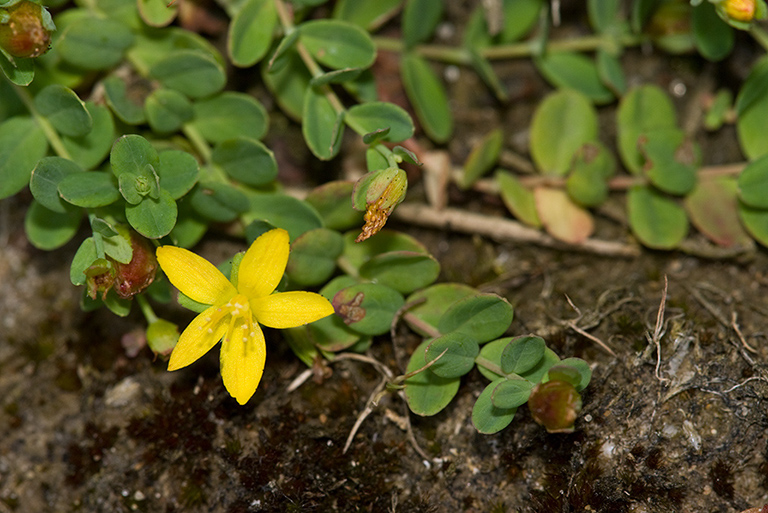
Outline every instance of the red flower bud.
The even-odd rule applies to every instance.
[[[0,8],[0,47],[13,57],[26,58],[38,57],[48,51],[51,40],[51,31],[56,29],[48,11],[40,5],[28,0],[22,0],[6,8]]]
[[[574,424],[582,406],[582,399],[572,384],[564,381],[554,380],[538,384],[533,390],[528,401],[529,408],[535,421],[546,428],[549,433],[570,433],[574,431]]]
[[[158,265],[155,255],[154,248],[151,247],[148,241],[134,232],[131,232],[131,243],[133,252],[131,261],[127,264],[123,264],[119,262],[113,262],[116,270],[114,289],[117,295],[121,298],[129,298],[144,291],[154,280]]]

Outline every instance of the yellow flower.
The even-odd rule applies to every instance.
[[[227,391],[242,405],[252,397],[262,377],[266,353],[264,336],[259,324],[274,328],[293,328],[325,317],[335,312],[330,302],[319,294],[299,291],[272,294],[284,274],[289,254],[289,235],[284,229],[274,229],[257,238],[242,258],[234,283],[229,281],[214,265],[192,252],[172,246],[162,246],[157,249],[157,259],[172,284],[191,299],[210,306],[193,320],[181,335],[171,355],[168,370],[173,371],[189,365],[204,355],[223,337],[220,357],[222,378]]]

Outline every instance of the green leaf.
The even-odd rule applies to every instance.
[[[321,285],[329,280],[336,268],[336,259],[342,254],[344,247],[343,237],[338,232],[323,228],[317,228],[303,234],[293,241],[286,271],[292,284],[303,287]]]
[[[59,193],[64,200],[74,205],[85,208],[95,208],[109,205],[120,199],[120,193],[115,183],[113,176],[105,172],[92,171],[71,173],[62,179],[58,186]]]
[[[388,133],[382,140],[393,142],[399,142],[411,138],[414,132],[413,122],[405,110],[391,103],[385,102],[371,102],[352,106],[347,112],[345,122],[361,135],[383,129],[389,129]]]
[[[250,206],[248,212],[242,216],[243,222],[247,224],[256,220],[268,221],[273,226],[282,228],[288,231],[292,241],[305,232],[322,226],[322,221],[318,213],[306,203],[300,200],[281,193],[269,193],[249,192],[248,197],[250,201]]]
[[[397,312],[404,304],[403,296],[395,290],[389,287],[373,283],[363,283],[342,289],[334,297],[332,303],[336,312],[352,330],[364,335],[380,335],[389,332],[394,318]]]
[[[626,93],[627,87],[625,75],[622,67],[622,63],[619,56],[600,48],[597,52],[596,57],[596,62],[598,74],[602,83],[606,85],[615,95],[621,97]]]
[[[344,128],[343,122],[344,116],[343,111],[338,114],[326,96],[312,88],[308,88],[305,94],[304,105],[302,115],[302,133],[309,148],[316,157],[322,160],[329,160],[336,156],[340,149]]]
[[[463,334],[453,332],[433,339],[426,350],[424,364],[437,360],[428,370],[438,376],[445,378],[458,378],[468,373],[473,368],[480,349],[478,343],[472,338]]]
[[[506,44],[518,41],[531,32],[539,19],[541,10],[544,4],[542,0],[503,0],[503,24],[500,32],[498,36],[498,42],[502,44]]]
[[[510,409],[519,407],[527,402],[533,388],[534,384],[527,380],[519,377],[510,377],[498,383],[491,393],[491,402],[495,407],[503,409]]]
[[[228,91],[209,99],[198,101],[193,104],[194,119],[190,124],[208,141],[215,144],[239,137],[246,137],[254,139],[260,139],[267,133],[269,120],[265,108],[252,96],[242,93]]]
[[[293,30],[284,36],[277,45],[271,58],[265,64],[262,68],[262,72],[269,74],[275,73],[281,70],[288,65],[290,61],[295,60],[290,57],[298,57],[298,53],[294,49],[299,37],[299,31]],[[307,74],[309,73],[302,61],[302,68]],[[295,71],[299,71],[298,67]]]
[[[115,128],[113,119],[109,109],[105,106],[88,101],[85,105],[93,120],[93,128],[88,134],[82,137],[73,138],[65,136],[62,137],[62,142],[72,159],[84,169],[94,168],[102,162],[108,154],[115,139]]]
[[[557,365],[550,367],[545,378],[541,381],[544,382],[554,379],[558,379],[569,382],[573,385],[577,392],[579,392],[586,388],[591,379],[592,371],[588,363],[581,359],[572,357],[561,360]],[[564,379],[563,372],[564,368],[575,370],[577,378],[576,380]]]
[[[575,156],[571,172],[566,182],[566,190],[571,199],[581,206],[588,207],[599,206],[608,199],[608,187],[607,180],[614,174],[616,163],[612,153],[599,142],[584,144]]]
[[[747,205],[739,201],[738,208],[739,216],[744,227],[747,231],[756,241],[764,246],[768,246],[768,210],[764,209],[758,209]]]
[[[155,66],[162,60],[181,50],[196,51],[205,54],[215,60],[222,68],[226,66],[226,61],[212,44],[197,33],[174,26],[170,26],[160,29],[143,26],[137,29],[142,37],[137,38],[136,43],[128,50],[128,57],[131,62],[145,70],[149,70]]]
[[[629,223],[634,233],[643,245],[656,249],[672,249],[681,243],[688,231],[688,222],[685,211],[675,201],[647,186],[638,185],[630,188],[627,199],[628,205]]]
[[[503,372],[507,374],[516,374],[520,375],[529,371],[537,365],[544,356],[545,348],[545,342],[541,337],[535,336],[522,336],[512,339],[506,346],[501,355],[501,367]]]
[[[312,77],[297,52],[292,49],[286,51],[279,61],[281,65],[268,70],[267,62],[263,63],[261,70],[262,78],[279,106],[288,116],[297,121],[301,119],[305,96]]]
[[[402,29],[404,42],[407,49],[411,49],[417,44],[425,42],[431,38],[443,14],[443,0],[406,0],[405,6],[402,17]]]
[[[68,206],[63,203],[58,191],[58,184],[68,175],[83,171],[78,165],[70,160],[59,157],[53,156],[51,157],[45,157],[40,160],[32,173],[29,186],[34,198],[43,206],[52,211],[60,213],[66,213]]]
[[[125,82],[119,76],[111,75],[101,82],[104,88],[106,99],[108,104],[116,116],[125,123],[132,125],[136,125],[144,123],[146,119],[143,106],[143,94],[140,98],[136,98],[137,93],[141,90],[138,87],[134,88],[129,92]]]
[[[655,131],[647,134],[639,140],[639,148],[645,159],[644,172],[654,186],[667,193],[677,195],[684,195],[690,192],[695,185],[697,169],[701,159],[699,147],[687,137],[683,131],[675,128]]]
[[[437,143],[446,143],[451,136],[453,131],[453,121],[448,102],[447,94],[442,84],[425,59],[414,53],[406,53],[401,58],[401,76],[406,93],[427,135]]]
[[[233,64],[240,67],[251,67],[265,56],[269,48],[273,35],[278,23],[278,19],[274,1],[270,0],[246,0],[241,6],[230,23],[227,41],[227,50]]]
[[[157,168],[159,164],[159,157],[157,152],[153,146],[144,137],[134,134],[121,136],[114,144],[110,154],[111,171],[118,177],[124,173],[132,177],[139,176],[149,176],[148,172],[148,168]]]
[[[379,27],[396,13],[402,3],[403,0],[338,0],[335,4],[333,14],[334,18],[352,23],[363,28],[371,31]]]
[[[192,106],[188,99],[181,93],[172,89],[161,89],[154,90],[146,99],[145,104],[146,119],[153,131],[159,134],[168,134],[180,130],[183,125],[193,117],[193,111]]]
[[[534,115],[530,130],[530,149],[532,158],[542,174],[549,176],[564,176],[570,168],[575,154],[585,144],[597,139],[598,124],[595,110],[586,97],[578,92],[570,90],[561,90],[547,96],[539,105]]]
[[[81,210],[74,208],[67,209],[63,214],[49,210],[36,201],[33,200],[28,209],[25,218],[25,229],[28,239],[32,245],[39,249],[49,251],[59,248],[73,238],[77,232],[82,216]]]
[[[731,51],[733,47],[735,39],[733,29],[718,16],[716,12],[715,7],[711,2],[703,2],[693,7],[692,20],[692,25],[694,40],[697,48],[703,57],[711,61],[719,61],[726,57]]]
[[[536,208],[534,196],[532,191],[521,184],[519,180],[511,172],[500,169],[496,171],[495,177],[500,189],[500,194],[504,203],[511,213],[520,221],[525,224],[536,228],[541,227],[541,221],[538,216]]]
[[[444,312],[452,305],[462,299],[477,294],[477,290],[467,285],[459,283],[439,283],[417,291],[410,295],[406,300],[407,311],[403,318],[412,330],[425,337],[432,336],[438,331],[437,325]]]
[[[640,138],[645,134],[664,129],[676,127],[676,117],[674,108],[668,95],[659,87],[652,85],[645,85],[631,90],[620,102],[617,114],[617,134],[619,153],[626,167],[634,174],[638,174],[642,171],[644,160],[638,147]]]
[[[213,57],[204,51],[190,49],[188,50],[177,50],[163,57],[152,66],[149,71],[150,77],[157,80],[164,86],[178,91],[191,98],[200,98],[209,96],[221,90],[226,82],[226,76],[222,65]]]
[[[178,213],[176,203],[167,191],[160,189],[158,199],[154,199],[148,196],[144,197],[142,201],[135,205],[130,204],[126,206],[126,217],[129,223],[137,232],[146,237],[152,239],[157,239],[169,234],[175,225]]]
[[[508,328],[513,318],[513,310],[511,305],[503,298],[494,294],[479,294],[462,299],[455,303],[443,314],[438,323],[439,332],[445,334],[452,332],[458,332],[474,338],[480,343],[485,343],[504,333]]]
[[[614,28],[621,22],[620,17],[621,3],[614,0],[588,0],[587,6],[590,23],[595,32],[602,33]]]
[[[214,148],[211,158],[212,163],[218,166],[234,180],[255,187],[259,187],[269,184],[276,178],[278,170],[274,154],[263,144],[257,140],[244,137],[239,137],[221,142]]]
[[[475,71],[487,86],[491,89],[495,96],[500,102],[505,103],[509,100],[508,92],[496,73],[489,60],[481,55],[476,49],[468,49],[470,60]]]
[[[768,191],[768,154],[749,163],[740,174],[738,180],[738,188],[739,198],[749,207],[764,209],[768,208],[768,197],[765,196]]]
[[[428,254],[406,251],[395,251],[376,255],[362,265],[359,270],[360,277],[388,286],[404,294],[420,289],[434,282],[438,277],[440,270],[440,265],[435,258]]]
[[[57,49],[62,58],[70,64],[88,70],[101,70],[110,68],[117,65],[123,59],[125,51],[134,43],[134,36],[127,25],[113,18],[100,18],[89,16],[78,19],[70,24],[58,40]]]
[[[300,32],[300,40],[318,62],[332,69],[357,68],[365,69],[372,65],[376,56],[376,48],[369,34],[358,26],[343,21],[326,19],[307,21],[296,27]]]
[[[358,233],[355,231],[344,234],[345,243],[344,258],[347,266],[352,269],[359,270],[364,263],[377,255],[388,252],[395,251],[410,251],[419,253],[428,254],[427,249],[413,237],[404,233],[387,230],[382,230],[376,236],[358,243],[354,241]]]
[[[737,182],[733,177],[701,178],[692,192],[684,200],[691,223],[703,234],[714,243],[724,247],[749,247],[753,242],[740,222],[738,213]]]
[[[346,326],[341,318],[335,315],[331,315],[307,325],[306,329],[313,344],[317,347],[324,351],[335,352],[346,350],[363,340],[370,340],[370,338],[363,336]]]
[[[23,86],[27,86],[34,80],[35,72],[34,63],[35,59],[14,58],[14,62],[12,64],[4,54],[0,51],[0,68],[9,81],[16,85]]]
[[[306,203],[313,207],[319,214],[325,227],[335,230],[343,231],[361,225],[363,221],[363,213],[352,208],[351,198],[355,183],[348,181],[331,181],[313,189],[305,199]]]
[[[558,88],[569,88],[581,93],[597,104],[603,104],[610,103],[614,98],[613,92],[605,86],[600,78],[596,65],[591,59],[580,53],[561,51],[556,52],[548,52],[544,56],[534,60],[541,74],[553,85]]]
[[[175,18],[179,10],[178,3],[170,3],[166,0],[138,0],[138,11],[143,21],[148,25],[154,27],[164,27],[170,24]]]
[[[494,405],[492,401],[493,390],[504,380],[500,379],[491,383],[485,388],[476,401],[473,407],[472,414],[472,421],[474,426],[480,433],[487,434],[497,433],[509,425],[513,419],[518,408],[500,408]]]
[[[48,150],[48,145],[45,135],[42,130],[34,120],[28,117],[15,117],[0,123],[0,178],[0,199],[14,195],[30,183],[31,174],[38,161],[45,156]]]
[[[359,77],[363,70],[359,68],[344,68],[344,69],[332,71],[313,77],[310,82],[310,86],[317,88],[324,85],[331,84],[343,84],[354,80]]]
[[[95,242],[93,237],[88,237],[80,245],[73,258],[70,269],[70,278],[72,285],[79,286],[85,285],[87,279],[85,272],[93,263],[98,257]]]
[[[159,186],[167,191],[173,199],[179,199],[192,189],[197,182],[199,171],[199,166],[197,160],[190,154],[184,151],[176,150],[168,150],[159,154],[159,163],[156,170],[159,178]]]
[[[59,84],[51,84],[40,91],[35,97],[34,103],[39,113],[48,119],[53,126],[59,133],[72,137],[79,137],[89,133],[93,126],[93,121],[84,104],[72,90]]]
[[[503,141],[503,133],[501,129],[494,129],[485,135],[473,148],[464,166],[464,173],[459,185],[463,188],[469,188],[480,178],[493,167],[498,159],[501,152]]]
[[[415,414],[423,416],[433,416],[445,408],[455,396],[458,391],[460,383],[460,378],[442,378],[427,370],[415,374],[404,381],[404,392],[409,407]],[[422,342],[413,352],[406,369],[406,374],[412,373],[424,367],[424,355],[430,340]]]
[[[192,191],[190,199],[191,205],[197,213],[209,220],[223,223],[230,222],[237,218],[239,214],[248,211],[250,204],[247,196],[241,191],[225,183],[217,182],[199,182],[197,187]]]

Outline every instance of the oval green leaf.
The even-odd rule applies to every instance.
[[[406,48],[412,48],[416,45],[424,42],[431,38],[442,16],[443,10],[443,0],[407,0],[405,6],[402,17],[402,35]]]
[[[382,230],[377,235],[358,243],[354,241],[358,233],[354,231],[344,234],[345,248],[343,256],[346,268],[358,270],[365,262],[379,254],[394,251],[410,251],[425,254],[429,254],[424,246],[413,237],[404,233],[387,230]]]
[[[432,340],[425,351],[424,363],[435,362],[427,369],[441,378],[458,378],[468,373],[473,368],[480,349],[478,343],[473,338],[457,332],[452,332]]]
[[[309,230],[322,227],[322,221],[318,213],[308,203],[281,193],[269,193],[249,192],[250,208],[242,217],[244,223],[248,224],[257,220],[266,221],[273,226],[282,228],[288,231],[292,241]]]
[[[149,71],[149,75],[166,87],[176,90],[191,98],[200,98],[209,96],[221,90],[227,81],[222,65],[212,56],[204,51],[189,49],[175,51],[166,55],[152,66]]]
[[[249,67],[255,64],[265,56],[269,48],[278,20],[275,2],[271,0],[247,0],[239,9],[232,19],[229,28],[227,42],[227,50],[233,64],[240,67]]]
[[[91,169],[101,164],[110,151],[115,138],[115,127],[111,112],[106,106],[96,104],[90,101],[85,104],[93,120],[93,129],[83,137],[74,137],[62,136],[62,142],[72,159],[84,169]]]
[[[364,283],[342,289],[334,297],[332,303],[336,312],[352,330],[364,335],[379,335],[389,332],[394,318],[397,312],[404,304],[403,296],[392,288],[373,283]]]
[[[125,81],[118,76],[112,75],[103,80],[103,84],[107,103],[118,118],[124,122],[131,125],[136,125],[144,123],[146,119],[143,106],[145,91],[137,85],[129,91]]]
[[[30,181],[31,174],[37,163],[47,153],[48,145],[45,135],[42,130],[34,120],[28,117],[14,117],[0,124],[0,178],[0,199],[14,195],[26,186]]]
[[[436,280],[440,271],[440,265],[436,259],[430,255],[421,253],[406,251],[397,251],[379,254],[373,257],[362,265],[359,270],[360,277],[388,286],[404,294],[410,293],[427,286]]]
[[[33,199],[26,213],[24,225],[27,238],[32,245],[41,250],[50,251],[61,247],[73,238],[77,232],[82,216],[81,209],[71,208],[62,213],[49,210]]]
[[[544,355],[545,349],[545,342],[540,336],[523,336],[512,339],[506,346],[502,352],[501,357],[501,368],[504,373],[521,375],[529,371],[536,366],[540,362]]]
[[[164,27],[170,24],[175,18],[179,10],[178,3],[170,2],[166,0],[138,0],[138,11],[143,21],[148,25],[154,27]]]
[[[688,231],[688,221],[684,209],[672,199],[647,186],[638,185],[630,188],[627,198],[630,228],[644,246],[656,249],[672,249],[681,243]]]
[[[388,128],[389,132],[381,140],[392,142],[400,142],[410,138],[414,132],[413,122],[405,110],[391,103],[385,102],[370,102],[352,106],[347,112],[345,122],[359,134],[363,135],[379,130]]]
[[[439,332],[445,334],[452,332],[458,332],[474,338],[481,344],[494,339],[502,334],[508,329],[513,317],[513,309],[506,299],[494,294],[478,294],[463,299],[455,303],[443,314],[438,323]]]
[[[423,416],[432,416],[443,410],[455,396],[458,391],[460,383],[460,378],[442,378],[431,372],[425,370],[410,377],[404,381],[404,392],[409,407],[415,414]],[[407,374],[415,372],[424,367],[424,355],[430,340],[422,342],[414,351],[405,370]]]
[[[80,137],[86,135],[93,128],[93,121],[83,102],[73,90],[58,84],[52,84],[42,89],[35,97],[34,103],[39,113],[48,119],[53,126],[60,134],[72,137]]]
[[[570,168],[575,154],[585,144],[597,140],[597,115],[595,109],[584,95],[572,90],[561,90],[547,96],[539,105],[534,115],[531,126],[530,143],[531,156],[541,173],[548,176],[564,176]]]
[[[520,182],[513,174],[504,170],[500,169],[496,171],[495,177],[500,189],[501,198],[508,209],[518,220],[527,225],[537,228],[541,227],[541,223],[536,208],[535,199],[532,191],[524,186]]]
[[[95,208],[110,205],[121,197],[113,176],[105,172],[92,171],[72,173],[63,178],[57,187],[62,198],[73,205],[85,208]]]
[[[257,140],[244,137],[238,137],[223,141],[216,146],[212,152],[211,161],[221,169],[234,180],[255,187],[260,187],[269,184],[276,178],[278,170],[274,154],[264,144]]]
[[[477,290],[467,285],[459,283],[439,283],[417,291],[410,295],[406,300],[407,305],[411,305],[403,317],[404,321],[416,332],[425,337],[432,336],[438,331],[437,326],[442,315],[449,307],[458,301],[471,295],[477,294]]]
[[[190,202],[195,211],[205,218],[217,222],[230,222],[237,218],[239,214],[248,211],[250,204],[248,197],[241,191],[225,183],[217,182],[200,182],[196,188],[191,192]]]
[[[343,237],[338,232],[323,228],[317,228],[303,234],[293,241],[286,271],[291,283],[300,286],[315,286],[326,282],[332,275],[336,268],[336,259],[342,254],[344,247]]]
[[[676,114],[669,96],[659,87],[652,85],[645,85],[633,89],[622,98],[617,113],[617,134],[619,153],[625,165],[632,173],[637,174],[641,172],[644,161],[638,145],[641,136],[661,129],[674,128],[676,124]]]
[[[579,392],[586,388],[591,380],[592,374],[592,370],[587,362],[579,358],[571,357],[562,360],[555,365],[550,367],[545,378],[541,381],[544,382],[554,379],[559,379],[569,382],[573,385],[577,392]],[[565,369],[575,371],[577,377],[575,380],[571,378],[567,379]]]
[[[314,188],[304,200],[317,211],[321,217],[324,225],[328,228],[341,231],[350,229],[363,224],[363,213],[352,208],[351,198],[354,188],[354,183],[350,181],[333,181]]]
[[[498,380],[491,383],[485,388],[476,401],[473,407],[472,414],[472,421],[474,426],[480,433],[487,434],[497,433],[509,425],[513,419],[518,408],[500,408],[494,405],[492,401],[493,392],[496,388],[503,380]]]
[[[469,188],[495,165],[501,152],[503,141],[503,133],[501,129],[494,129],[485,135],[473,148],[467,160],[464,165],[463,175],[459,184],[462,188]]]
[[[369,34],[356,25],[338,20],[329,20],[314,20],[303,23],[297,27],[300,33],[300,40],[318,62],[332,69],[357,68],[365,69],[372,65],[376,56],[376,48]]]
[[[70,160],[54,156],[50,156],[40,160],[32,173],[30,181],[30,190],[37,201],[46,208],[55,212],[62,213],[66,212],[67,206],[63,203],[58,191],[58,184],[67,176],[74,173],[82,172],[82,170],[77,164]]]
[[[533,388],[534,384],[528,380],[518,377],[511,377],[500,381],[493,390],[491,394],[491,401],[494,406],[501,409],[510,409],[519,407],[527,402]]]
[[[159,180],[159,186],[165,190],[175,199],[179,199],[192,189],[197,182],[199,171],[199,166],[197,161],[194,156],[184,151],[178,150],[168,150],[159,154],[159,164],[156,169]]]
[[[192,106],[188,99],[181,93],[172,89],[161,89],[154,90],[146,99],[145,104],[146,119],[153,131],[159,134],[168,134],[180,130],[183,125],[193,117],[193,111]]]
[[[592,207],[600,205],[608,199],[608,187],[607,180],[614,174],[616,163],[612,153],[599,142],[594,142],[582,146],[575,156],[571,171],[566,182],[566,190],[571,199],[581,206],[586,207]]]
[[[178,213],[176,203],[168,192],[160,189],[158,199],[154,199],[147,196],[142,201],[135,205],[126,204],[126,217],[130,225],[139,233],[150,239],[157,239],[169,234],[175,225]]]
[[[302,114],[302,133],[309,148],[316,157],[322,160],[329,160],[336,156],[340,149],[344,127],[343,123],[344,115],[343,111],[338,113],[324,94],[310,87],[306,90]]]
[[[725,247],[748,247],[754,243],[742,225],[738,213],[737,182],[734,177],[715,177],[710,179],[701,179],[691,193],[684,200],[685,207],[689,215],[691,223],[710,240],[715,244]]]
[[[438,143],[446,143],[451,136],[453,131],[453,121],[445,88],[426,60],[415,53],[407,53],[401,57],[401,76],[406,93],[424,130],[431,139]]]
[[[591,59],[580,53],[561,51],[550,51],[534,61],[542,75],[555,87],[564,89],[568,88],[581,93],[597,104],[603,104],[610,103],[614,98],[613,92],[602,82],[596,65]]]
[[[739,198],[747,205],[751,207],[763,209],[768,208],[768,155],[764,155],[748,164],[740,174],[738,178],[738,188]]]
[[[246,137],[254,139],[260,139],[267,133],[269,120],[265,109],[258,100],[244,93],[228,91],[209,99],[198,101],[193,104],[194,119],[190,124],[208,141],[215,144],[239,137]]]
[[[125,24],[113,18],[99,18],[88,16],[74,21],[64,32],[58,40],[57,49],[63,59],[74,66],[90,70],[99,70],[111,68],[122,61],[125,51],[134,43],[134,36],[129,27]]]

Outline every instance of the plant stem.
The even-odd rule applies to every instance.
[[[212,152],[210,147],[199,131],[190,124],[186,124],[182,127],[182,131],[202,158],[206,164],[211,164]]]
[[[27,108],[44,133],[48,142],[58,156],[71,160],[71,156],[62,141],[58,134],[51,124],[45,117],[41,116],[35,107],[33,101],[26,88],[14,84],[13,86],[16,93]]]
[[[139,306],[141,311],[145,318],[148,324],[152,324],[154,322],[158,320],[158,318],[151,307],[151,306],[147,300],[143,295],[140,294],[135,296],[135,298]]]
[[[451,64],[464,65],[472,65],[472,59],[467,49],[442,45],[419,45],[413,50],[418,54],[430,59],[436,60]],[[604,46],[617,43],[614,39],[598,35],[592,35],[575,38],[550,41],[547,45],[547,50],[554,51],[593,51]],[[492,60],[531,57],[537,53],[536,44],[532,42],[517,43],[487,47],[479,50],[480,56]],[[374,37],[373,39],[378,49],[382,50],[402,53],[406,51],[405,45],[400,39],[385,37]],[[618,42],[623,46],[635,46],[641,42],[643,38],[633,35],[624,35]]]
[[[484,357],[478,355],[475,359],[476,364],[485,368],[490,371],[495,373],[501,376],[507,376],[502,370],[500,366]]]
[[[749,32],[756,41],[761,46],[768,51],[768,33],[755,23],[753,23],[750,28]]]
[[[296,41],[295,47],[305,65],[312,76],[316,78],[324,74],[322,69],[313,58],[301,41]],[[292,16],[285,4],[282,0],[274,0],[276,9],[284,32],[287,35],[296,30],[293,21]],[[321,91],[339,116],[346,110],[340,100],[328,85],[323,85],[317,89]]]

